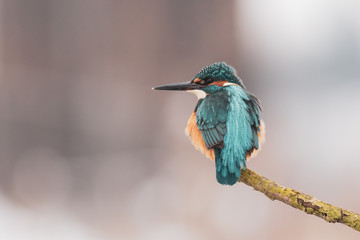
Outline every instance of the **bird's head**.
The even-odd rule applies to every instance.
[[[191,81],[172,84],[168,84],[155,87],[152,89],[159,90],[181,90],[191,92],[195,94],[199,98],[203,98],[207,95],[222,89],[223,88],[230,85],[238,85],[244,88],[244,87],[234,68],[224,62],[218,62],[208,66],[204,67]]]

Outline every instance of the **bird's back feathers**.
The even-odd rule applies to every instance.
[[[258,99],[241,87],[235,85],[226,87],[221,90],[209,95],[198,104],[196,110],[196,122],[198,130],[200,130],[205,144],[208,149],[213,149],[215,154],[216,172],[218,182],[222,184],[231,185],[237,182],[242,170],[246,168],[246,160],[250,157],[252,153],[260,147],[260,142],[261,120],[261,111]]]

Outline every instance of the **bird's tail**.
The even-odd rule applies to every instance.
[[[215,156],[216,172],[216,176],[217,180],[220,184],[227,185],[231,185],[235,184],[238,180],[240,176],[241,173],[240,166],[238,171],[232,172],[229,171],[229,165],[228,167],[226,163],[225,165],[221,157],[221,149],[219,149],[215,148]]]

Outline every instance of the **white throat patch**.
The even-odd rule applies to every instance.
[[[229,82],[226,83],[222,86],[228,86],[235,85],[235,86],[239,84],[237,84]]]
[[[186,91],[192,93],[197,96],[198,99],[202,99],[206,97],[206,93],[204,91],[200,90],[196,89],[198,90],[188,90]]]

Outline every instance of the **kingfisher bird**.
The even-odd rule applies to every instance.
[[[232,185],[237,182],[241,174],[241,169],[245,170],[247,161],[257,153],[264,139],[265,128],[261,116],[261,109],[259,99],[247,90],[233,67],[223,62],[217,62],[213,64],[205,67],[190,81],[172,84],[168,84],[155,87],[152,89],[159,90],[177,90],[186,91],[195,94],[198,100],[193,113],[188,121],[185,131],[187,135],[191,140],[196,149],[199,150],[209,158],[215,161],[216,173],[217,180],[220,184],[227,185]]]

